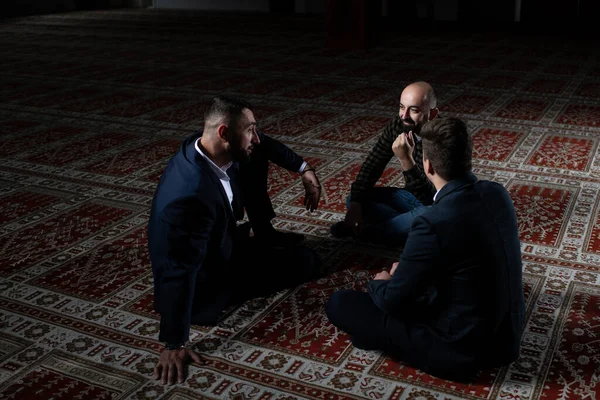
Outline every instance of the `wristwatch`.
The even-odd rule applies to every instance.
[[[316,172],[316,170],[313,166],[312,168],[309,164],[307,164],[304,169],[300,174],[300,175],[304,175],[304,173],[311,171]]]
[[[181,348],[185,347],[185,343],[165,343],[165,350],[177,350]]]

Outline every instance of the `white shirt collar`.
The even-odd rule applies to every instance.
[[[222,167],[217,166],[207,155],[203,153],[200,147],[200,138],[198,138],[195,143],[195,147],[198,153],[205,159],[206,159],[211,167],[215,172],[220,179],[228,181],[230,179],[227,174],[227,170],[232,166],[233,162],[229,162]]]

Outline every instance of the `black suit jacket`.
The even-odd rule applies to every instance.
[[[375,304],[391,316],[405,321],[411,339],[403,351],[424,370],[442,370],[482,368],[510,363],[518,357],[525,313],[522,280],[522,264],[516,214],[511,198],[503,186],[487,181],[480,181],[470,173],[463,178],[447,183],[440,191],[433,205],[414,221],[398,267],[390,281],[374,280],[369,283],[368,290]]]
[[[299,169],[304,162],[303,158],[281,142],[268,136],[261,132],[258,132],[260,143],[256,150],[263,152],[264,156],[270,161],[281,167],[293,172],[298,172]]]
[[[153,199],[148,228],[148,244],[154,279],[154,302],[156,311],[161,314],[161,327],[159,340],[174,343],[187,342],[191,320],[201,304],[203,312],[217,317],[228,302],[230,294],[225,287],[214,282],[225,281],[237,230],[236,220],[243,218],[243,209],[236,201],[237,195],[236,165],[229,169],[234,197],[234,213],[219,178],[208,163],[196,150],[194,144],[200,133],[185,139],[179,150],[169,161],[158,185]]]

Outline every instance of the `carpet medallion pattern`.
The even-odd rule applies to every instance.
[[[147,9],[69,13],[8,20],[0,28],[0,399],[359,399],[441,400],[445,399],[564,400],[600,399],[600,154],[600,63],[591,44],[524,36],[448,32],[392,34],[369,52],[326,49],[322,17],[308,16],[222,15]],[[476,382],[468,385],[438,379],[375,352],[353,348],[348,336],[328,323],[322,306],[333,291],[344,288],[364,289],[372,274],[397,260],[398,249],[331,238],[328,225],[342,219],[349,190],[364,158],[389,120],[395,115],[401,88],[417,78],[431,81],[437,91],[441,113],[465,118],[474,134],[474,172],[481,178],[499,182],[509,190],[517,209],[522,247],[527,316],[520,359],[508,367],[482,371]],[[166,162],[184,137],[202,128],[203,109],[217,92],[236,95],[255,103],[259,129],[290,146],[316,167],[324,190],[318,211],[309,212],[302,208],[303,187],[297,175],[272,164],[268,187],[277,213],[276,228],[304,233],[323,259],[328,276],[267,298],[257,298],[231,310],[217,327],[192,327],[191,339],[208,364],[190,366],[186,383],[163,387],[151,377],[160,352],[158,315],[153,311],[152,278],[146,242],[146,227],[152,195]],[[391,161],[377,185],[403,185],[398,162]]]

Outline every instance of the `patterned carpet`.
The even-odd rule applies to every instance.
[[[600,155],[600,64],[592,45],[531,36],[453,33],[387,34],[382,44],[369,52],[327,50],[322,19],[314,17],[227,16],[140,10],[45,15],[4,22],[0,30],[0,398],[13,399],[343,399],[598,399],[600,394]],[[378,133],[395,114],[401,88],[417,78],[433,82],[444,114],[464,117],[475,134],[475,174],[498,182],[508,187],[518,211],[525,275],[527,322],[520,359],[508,368],[482,372],[476,384],[465,385],[439,380],[373,352],[358,350],[327,322],[322,306],[330,293],[339,288],[362,288],[374,271],[395,262],[398,250],[330,238],[327,226],[342,218],[348,188]],[[184,136],[201,128],[203,108],[215,93],[235,94],[255,103],[261,130],[286,143],[316,166],[325,191],[319,211],[310,213],[302,208],[303,188],[297,176],[273,166],[269,186],[278,214],[276,228],[304,232],[325,261],[329,277],[234,308],[218,327],[192,329],[193,341],[208,360],[207,366],[192,365],[185,384],[163,387],[150,377],[162,345],[157,342],[158,320],[152,309],[152,283],[145,233],[151,197],[166,161]],[[379,184],[403,184],[398,163],[391,163]]]

